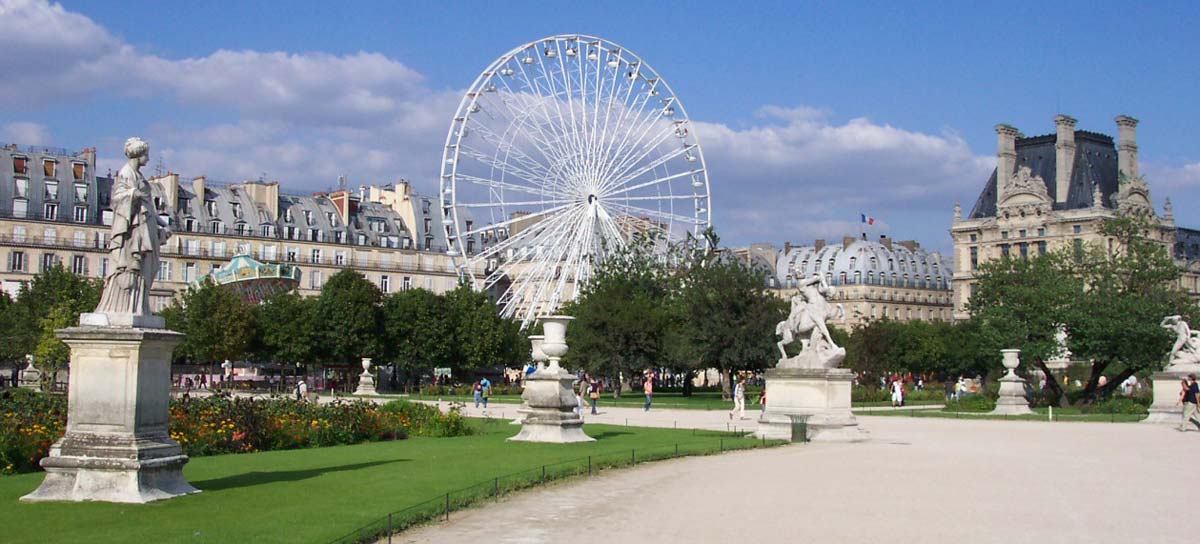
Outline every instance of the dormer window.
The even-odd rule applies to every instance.
[[[215,220],[210,222],[210,232],[214,234],[220,234],[222,231],[222,224],[220,220]]]
[[[326,218],[329,224],[333,226],[337,226],[336,215],[332,212],[325,212]]]
[[[54,178],[56,175],[56,171],[57,161],[50,159],[43,159],[43,166],[44,176],[48,178]]]
[[[241,211],[241,207],[239,203],[235,202],[231,203],[231,212],[235,218],[242,218]]]
[[[86,183],[77,183],[74,185],[75,193],[75,200],[79,203],[86,202],[88,194],[88,187]]]
[[[273,225],[269,224],[262,224],[261,227],[261,235],[264,237],[274,237],[274,229]]]
[[[55,181],[46,181],[45,184],[45,196],[46,200],[58,200],[58,183]]]
[[[184,230],[187,232],[195,232],[195,220],[192,218],[184,218]]]
[[[209,216],[217,216],[217,204],[215,200],[206,200],[205,203],[206,209]]]
[[[73,177],[74,181],[84,181],[86,172],[86,164],[78,162],[73,162],[72,167]]]
[[[293,216],[290,208],[289,208],[284,211],[284,217],[286,222],[293,222]]]
[[[13,173],[17,175],[28,175],[28,158],[21,156],[13,156]]]
[[[28,198],[29,184],[29,180],[22,178],[18,178],[14,180],[15,182],[15,189],[16,197],[21,198]]]
[[[312,214],[311,210],[304,210],[303,213],[306,224],[311,225],[313,222]]]

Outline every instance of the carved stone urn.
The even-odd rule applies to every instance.
[[[361,358],[361,365],[363,369],[363,373],[359,375],[359,381],[356,389],[353,394],[356,395],[373,395],[377,394],[374,376],[370,371],[371,362],[371,358]]]
[[[1029,403],[1025,393],[1026,381],[1015,373],[1020,364],[1019,356],[1020,350],[1016,349],[1005,349],[1001,351],[1003,357],[1002,362],[1007,371],[1005,376],[1000,379],[999,397],[995,408],[992,413],[996,415],[1024,415],[1033,413],[1029,407]]]
[[[572,385],[576,377],[559,366],[560,358],[567,353],[566,332],[567,323],[574,318],[567,316],[550,316],[542,318],[544,334],[538,350],[538,339],[531,337],[532,351],[531,355],[535,360],[539,359],[539,350],[549,362],[549,366],[539,369],[526,377],[522,399],[526,405],[521,432],[508,440],[533,442],[564,443],[594,441],[582,431],[583,420],[575,411],[577,402]]]

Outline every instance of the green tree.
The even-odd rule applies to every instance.
[[[691,260],[680,282],[677,304],[681,319],[671,323],[668,329],[678,331],[681,342],[676,343],[677,349],[667,349],[664,358],[690,363],[688,370],[717,368],[725,375],[724,388],[728,397],[733,372],[739,370],[759,370],[772,366],[778,357],[774,325],[787,317],[787,303],[766,291],[765,277],[737,259],[723,258],[717,251],[708,251]],[[719,238],[710,230],[707,234],[710,248],[716,248]],[[685,384],[685,394],[690,393],[690,371]]]
[[[401,291],[388,297],[382,307],[387,359],[395,363],[397,368],[404,370],[409,378],[406,387],[417,380],[424,371],[440,367],[451,367],[455,352],[454,323],[445,298],[425,289],[420,288]]]
[[[990,368],[998,368],[1001,359],[998,350],[1009,348],[1022,349],[1021,357],[1047,375],[1047,383],[1053,393],[1065,402],[1062,389],[1046,365],[1046,361],[1057,355],[1060,348],[1057,339],[1058,331],[1065,328],[1073,305],[1083,293],[1083,283],[1073,269],[1072,258],[1061,251],[1026,259],[1007,257],[980,265],[976,275],[977,282],[967,306],[979,337],[978,348],[992,355]]]
[[[570,367],[583,368],[595,376],[607,376],[615,381],[628,378],[669,358],[667,351],[673,343],[669,341],[677,314],[673,306],[674,278],[665,260],[657,257],[652,250],[651,241],[633,243],[607,257],[594,268],[592,276],[574,301],[563,308],[562,312],[576,318],[568,330],[570,348],[565,361]],[[619,395],[620,388],[615,388],[614,394]]]
[[[1100,395],[1109,393],[1129,376],[1135,373],[1160,369],[1173,337],[1158,325],[1164,316],[1177,315],[1193,318],[1198,315],[1196,307],[1179,286],[1180,270],[1168,252],[1168,245],[1158,238],[1159,230],[1150,217],[1142,215],[1125,215],[1105,222],[1099,232],[1109,240],[1106,244],[1087,247],[1074,269],[1085,287],[1083,294],[1076,299],[1066,320],[1070,348],[1077,358],[1092,360],[1090,377],[1081,399],[1091,402]],[[1099,377],[1106,375],[1110,378],[1104,389],[1099,389]]]
[[[92,311],[98,305],[103,283],[97,279],[89,279],[75,274],[58,264],[35,276],[19,293],[13,308],[17,316],[18,328],[12,331],[11,338],[17,353],[34,353],[40,350],[45,353],[61,353],[68,348],[52,334],[54,329],[77,324],[79,314]],[[62,367],[66,361],[50,361]],[[74,315],[69,320],[63,315]]]
[[[380,312],[383,298],[381,291],[360,273],[352,269],[343,269],[329,278],[316,300],[313,313],[317,326],[320,355],[331,360],[349,364],[357,362],[362,357],[380,357],[382,350],[381,338],[382,332]]]
[[[260,359],[280,363],[297,364],[310,364],[317,361],[317,341],[318,329],[314,318],[315,298],[305,298],[294,292],[286,292],[269,296],[256,310],[256,317],[258,337],[255,343],[258,350]]]
[[[22,350],[20,344],[17,340],[19,335],[29,334],[28,328],[22,319],[20,310],[13,299],[4,292],[0,292],[0,362],[14,362],[21,361],[27,352]]]
[[[445,305],[451,318],[450,330],[455,348],[452,358],[452,367],[459,372],[490,366],[520,366],[525,358],[519,351],[519,324],[499,316],[495,304],[486,293],[476,291],[464,282],[455,289],[445,294]]]
[[[186,334],[184,341],[176,350],[176,359],[185,358],[197,363],[215,364],[227,360],[239,360],[246,359],[256,332],[255,306],[245,300],[235,292],[217,285],[207,278],[199,287],[189,289],[168,308],[162,312],[168,328]]]

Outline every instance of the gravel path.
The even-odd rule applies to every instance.
[[[1200,478],[1197,474],[1200,432],[1181,433],[1166,425],[979,421],[867,416],[859,420],[871,433],[871,441],[857,444],[813,444],[652,463],[567,484],[522,493],[500,503],[453,514],[449,523],[440,523],[392,537],[394,542],[451,544],[669,542],[813,542],[916,542],[1161,543],[1195,540],[1182,531],[1194,531],[1196,505],[1200,503]],[[661,410],[654,423],[693,416]],[[710,414],[712,424],[725,414]]]

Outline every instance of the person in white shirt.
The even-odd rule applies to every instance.
[[[741,377],[735,384],[733,395],[734,407],[730,414],[731,420],[734,416],[734,412],[738,414],[738,419],[745,419],[745,393],[746,381],[745,377]]]
[[[893,407],[898,407],[903,405],[903,384],[902,379],[898,378],[892,382],[891,389],[892,390],[891,399]]]

